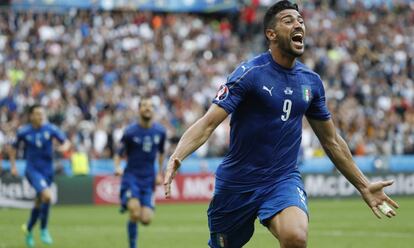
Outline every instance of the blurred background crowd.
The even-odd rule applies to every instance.
[[[27,121],[26,108],[37,101],[46,106],[49,120],[62,128],[73,143],[74,150],[86,152],[92,158],[111,158],[125,126],[137,119],[137,109],[140,96],[151,94],[156,106],[156,119],[167,127],[170,144],[176,143],[183,131],[206,111],[221,84],[225,83],[227,76],[239,63],[267,50],[261,25],[265,8],[256,1],[247,1],[240,12],[220,14],[157,13],[130,11],[114,11],[74,10],[64,13],[44,13],[14,12],[3,9],[0,15],[0,147],[10,141],[15,134],[17,127]],[[321,75],[325,85],[329,108],[340,133],[348,143],[354,155],[414,154],[414,4],[409,1],[397,1],[393,4],[375,4],[382,1],[304,1],[304,15],[307,31],[305,55],[300,60]],[[229,140],[229,121],[226,120],[196,155],[202,157],[221,156],[226,153]],[[323,156],[322,151],[308,124],[304,122],[302,149],[304,157]]]

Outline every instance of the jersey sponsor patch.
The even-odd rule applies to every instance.
[[[229,93],[229,90],[227,86],[225,85],[221,85],[219,90],[216,95],[215,100],[220,101],[225,100],[227,97]]]

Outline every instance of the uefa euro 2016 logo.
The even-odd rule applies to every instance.
[[[221,85],[219,90],[215,98],[215,100],[220,101],[225,100],[229,93],[229,91],[227,86],[223,84],[224,85]]]

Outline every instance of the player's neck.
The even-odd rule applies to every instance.
[[[38,129],[42,127],[43,125],[43,123],[37,124],[31,123],[31,124],[34,129]]]
[[[273,59],[276,63],[285,68],[290,69],[294,67],[296,62],[296,58],[293,56],[284,52],[276,47],[270,47],[270,52]]]
[[[144,128],[150,128],[152,125],[152,120],[150,119],[151,120],[146,120],[142,118],[139,118],[139,125]]]

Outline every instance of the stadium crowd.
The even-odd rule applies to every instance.
[[[26,121],[24,112],[28,105],[38,101],[46,106],[49,120],[62,128],[73,143],[75,150],[87,152],[91,158],[108,158],[112,156],[125,126],[136,118],[139,96],[151,94],[157,107],[156,114],[158,120],[167,127],[171,143],[175,142],[187,127],[205,112],[220,85],[225,82],[227,75],[241,62],[266,49],[266,45],[261,27],[263,12],[260,6],[252,5],[243,9],[240,15],[219,15],[171,14],[128,11],[118,12],[72,11],[62,14],[19,12],[3,11],[0,16],[0,145],[7,143],[14,134],[18,126]],[[336,4],[332,1],[331,5],[308,3],[303,15],[307,26],[306,51],[301,60],[321,75],[325,84],[329,107],[339,131],[346,140],[355,155],[414,154],[414,4],[402,4],[391,7],[384,5],[373,7],[360,6],[353,8]],[[228,141],[228,120],[215,131],[210,141],[197,152],[197,156],[221,156],[226,152]],[[315,136],[309,126],[304,121],[303,152],[305,157],[318,156],[323,154]]]

